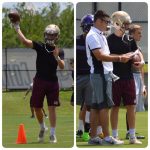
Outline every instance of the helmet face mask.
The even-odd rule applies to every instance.
[[[56,43],[59,37],[60,31],[59,27],[57,25],[51,24],[49,25],[45,28],[44,35],[45,43],[51,46],[55,46]]]
[[[86,33],[88,33],[91,27],[92,25],[93,27],[94,17],[94,16],[90,14],[83,16],[83,18],[81,20],[81,26],[79,27],[81,27],[83,32]]]
[[[58,34],[50,34],[46,33],[44,34],[45,42],[45,43],[51,46],[55,46],[56,43],[59,37],[58,38]]]

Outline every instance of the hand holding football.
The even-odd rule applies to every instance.
[[[14,10],[12,11],[8,14],[8,16],[9,18],[12,23],[15,23],[20,22],[20,16],[18,12],[19,11]]]

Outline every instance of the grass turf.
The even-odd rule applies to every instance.
[[[121,108],[119,112],[119,138],[123,140],[124,140],[125,144],[123,145],[105,145],[101,146],[100,144],[100,146],[94,145],[96,146],[90,145],[89,146],[87,142],[82,142],[84,141],[80,138],[76,138],[77,143],[77,147],[82,148],[143,148],[147,147],[148,143],[148,111],[142,112],[137,112],[136,121],[136,131],[140,134],[138,135],[143,135],[147,138],[141,140],[142,142],[142,144],[140,145],[133,144],[129,144],[129,140],[127,140],[125,139],[126,133],[126,126],[125,119],[126,109],[122,108]],[[78,120],[79,108],[77,105],[77,113],[76,117],[77,121],[77,126],[78,124]],[[111,132],[111,129],[110,130]]]
[[[57,144],[50,144],[49,141],[49,130],[45,137],[45,142],[43,143],[38,143],[37,140],[38,134],[40,129],[36,119],[31,119],[30,117],[31,115],[29,103],[30,93],[27,97],[27,100],[23,100],[23,97],[25,93],[25,91],[15,91],[13,92],[4,92],[2,95],[2,145],[6,148],[69,148],[73,147],[74,141],[74,133],[73,131],[74,127],[73,112],[73,108],[70,104],[70,99],[72,92],[70,91],[60,91],[61,106],[57,108],[57,126],[56,130],[57,140],[58,140]],[[19,124],[20,124],[23,123],[25,127],[25,129],[27,140],[27,144],[16,144],[17,135],[18,135]],[[44,107],[47,114],[48,114],[46,101],[45,100]],[[49,120],[45,118],[46,125],[49,127]]]

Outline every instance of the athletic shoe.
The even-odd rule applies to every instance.
[[[141,135],[137,135],[136,138],[139,139],[145,139],[145,136]],[[126,139],[129,139],[130,135],[128,131],[126,134]],[[138,134],[137,132],[136,134]]]
[[[83,131],[82,130],[78,130],[76,134],[76,137],[81,138],[83,134]]]
[[[44,136],[46,131],[48,131],[48,127],[44,127],[46,128],[40,130],[38,138],[38,142],[44,142]]]
[[[120,145],[124,144],[124,141],[120,140],[117,139],[111,136],[110,135],[110,139],[111,140],[107,141],[104,139],[103,138],[104,143],[112,144],[116,145]]]
[[[141,135],[136,136],[137,139],[145,139],[145,136]]]
[[[102,142],[103,140],[97,136],[93,138],[91,138],[89,139],[88,144],[93,145],[102,145]]]
[[[102,139],[104,138],[104,134],[102,133],[101,132],[98,136]]]
[[[87,141],[91,138],[90,137],[88,132],[84,132],[82,136],[83,141]]]
[[[57,139],[55,135],[50,135],[49,139],[50,137],[50,143],[57,143]]]
[[[129,140],[129,144],[142,144],[142,142],[138,140],[137,140],[136,136],[135,138],[130,138]]]

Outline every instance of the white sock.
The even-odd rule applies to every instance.
[[[86,111],[85,120],[86,123],[90,123],[90,111]]]
[[[114,138],[118,137],[118,130],[116,129],[117,130],[112,130],[112,135]]]
[[[43,122],[41,123],[40,124],[41,129],[45,129],[45,122]]]
[[[97,128],[97,135],[101,134],[102,132],[102,128],[103,127],[99,126]]]
[[[129,129],[130,138],[135,138],[135,129]]]
[[[55,127],[51,127],[50,130],[50,135],[55,135]]]
[[[80,120],[79,118],[78,129],[78,130],[82,130],[84,133],[84,125],[83,120]]]

